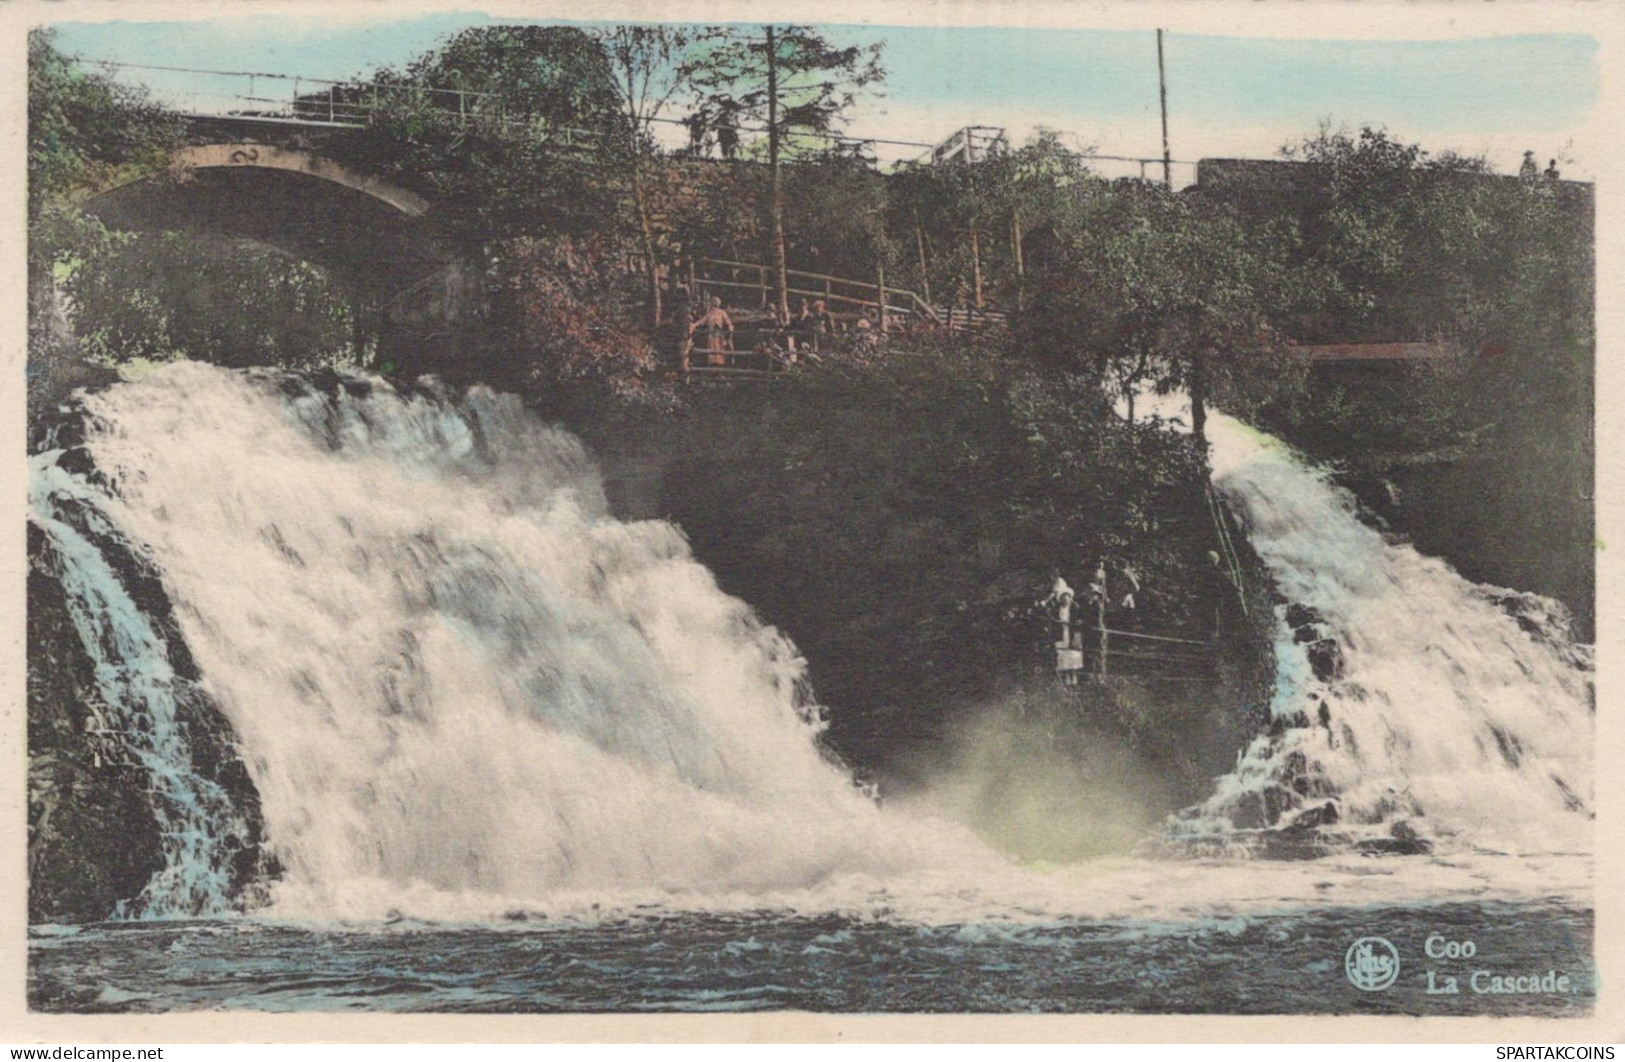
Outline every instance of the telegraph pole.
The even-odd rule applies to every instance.
[[[1157,31],[1157,51],[1159,74],[1159,90],[1160,96],[1164,178],[1166,186],[1171,190],[1171,158],[1169,146],[1167,100],[1163,42],[1164,32],[1160,27]]]

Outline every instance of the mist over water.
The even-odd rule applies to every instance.
[[[33,516],[58,549],[82,638],[120,647],[98,655],[98,680],[149,744],[168,864],[149,889],[152,913],[209,913],[227,908],[219,841],[237,827],[225,796],[188,781],[181,735],[165,732],[165,647],[93,546],[60,517],[74,498],[158,572],[206,691],[231,723],[261,802],[266,847],[280,865],[269,913],[296,918],[381,918],[394,912],[450,920],[652,904],[686,910],[827,909],[1165,914],[1233,905],[1480,895],[1489,879],[1516,893],[1588,876],[1563,861],[1526,861],[1510,874],[1461,861],[1402,881],[1341,874],[1346,861],[1246,869],[1222,880],[1207,865],[1119,859],[1041,873],[1016,867],[960,827],[913,807],[877,806],[818,745],[819,721],[795,647],[719,588],[670,523],[613,519],[591,463],[578,442],[492,391],[398,394],[380,381],[348,376],[319,388],[298,375],[181,363],[85,397],[86,448],[105,487],[57,467],[55,450],[35,460]],[[1364,527],[1346,497],[1272,441],[1218,416],[1211,421],[1217,477],[1287,599],[1317,609],[1344,648],[1343,678],[1321,682],[1283,625],[1274,715],[1284,718],[1324,701],[1332,721],[1253,744],[1203,807],[1170,829],[1227,834],[1244,797],[1280,785],[1296,752],[1340,803],[1343,822],[1380,832],[1402,819],[1430,836],[1478,849],[1589,852],[1591,709],[1585,664],[1549,615],[1518,622],[1450,569]],[[1053,802],[1069,778],[1053,764],[1026,764],[1019,735],[971,749],[980,771],[1017,775],[1007,818],[1040,832],[1046,815],[1101,812],[1127,786]],[[1125,829],[1144,830],[1142,802],[1125,801]]]

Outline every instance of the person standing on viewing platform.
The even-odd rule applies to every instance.
[[[812,350],[818,350],[824,343],[824,337],[833,333],[835,329],[835,318],[828,310],[824,300],[820,299],[813,302],[810,307],[803,300],[801,313],[798,323],[804,334],[810,336]]]
[[[727,353],[731,350],[734,324],[722,305],[720,298],[712,296],[708,310],[688,327],[690,335],[701,332],[708,366],[725,366]]]

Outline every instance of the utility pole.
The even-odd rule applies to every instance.
[[[1171,174],[1171,158],[1169,146],[1167,100],[1163,42],[1164,31],[1160,27],[1157,31],[1157,51],[1159,74],[1159,91],[1160,97],[1164,179],[1167,187],[1172,189]]]

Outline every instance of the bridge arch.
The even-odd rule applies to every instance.
[[[253,168],[288,171],[335,183],[373,197],[412,217],[418,217],[426,212],[429,204],[423,197],[376,177],[360,173],[332,160],[306,151],[259,143],[215,143],[181,148],[171,154],[171,173],[182,175],[198,169],[229,168]]]
[[[415,192],[312,151],[305,147],[239,141],[202,143],[179,148],[171,154],[167,168],[104,191],[87,200],[83,208],[112,228],[130,231],[179,231],[264,245],[329,269],[366,303],[381,307],[399,293],[446,269],[459,255],[454,245],[435,220],[430,201]]]

